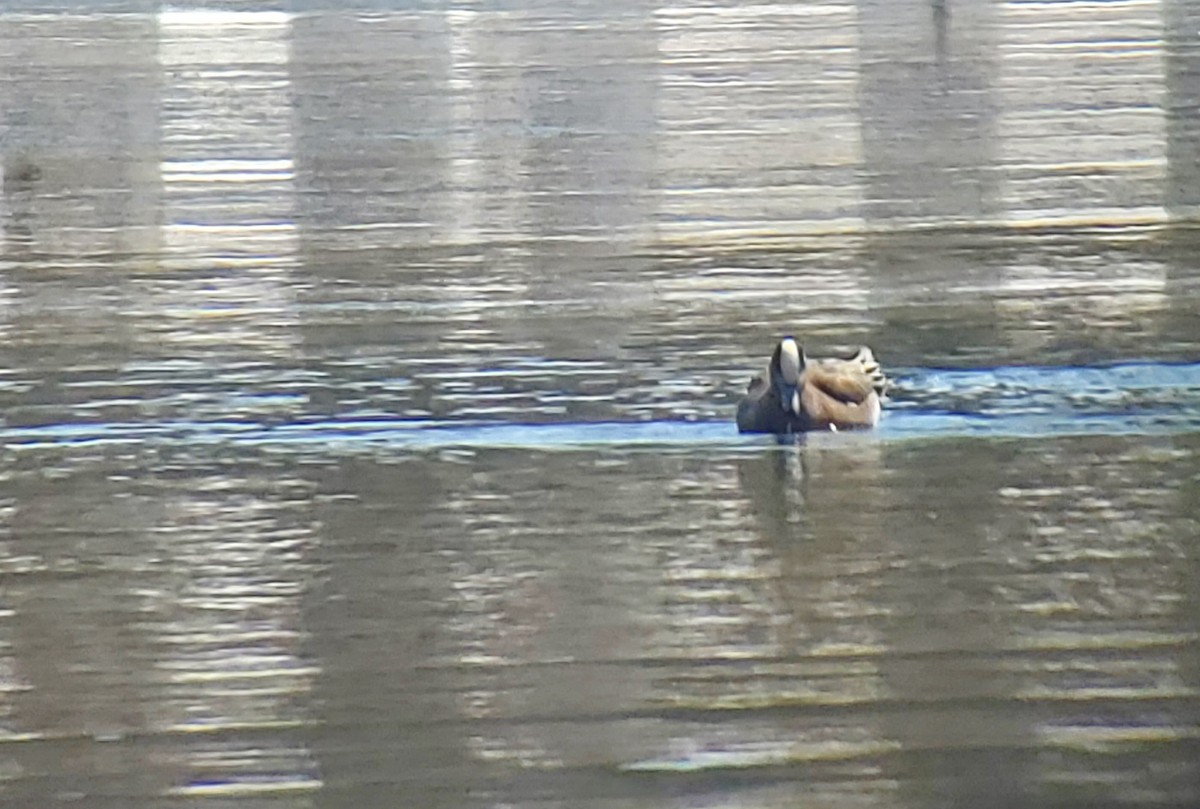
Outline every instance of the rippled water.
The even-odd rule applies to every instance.
[[[1200,15],[1184,0],[663,4],[616,3],[292,4],[0,3],[0,804],[338,806],[1197,806],[1200,789]],[[818,354],[871,344],[896,382],[879,429],[785,440],[736,434],[733,407],[775,339],[791,332]]]

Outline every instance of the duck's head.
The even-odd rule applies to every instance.
[[[789,335],[782,339],[774,350],[770,365],[770,373],[773,390],[778,397],[781,408],[786,412],[797,415],[800,413],[800,392],[801,378],[805,363],[803,348]]]

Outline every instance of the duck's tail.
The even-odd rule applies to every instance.
[[[891,383],[883,371],[880,364],[876,359],[871,349],[867,346],[862,346],[850,360],[861,364],[864,372],[871,378],[873,388],[879,396],[884,396]]]

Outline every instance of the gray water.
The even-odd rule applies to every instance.
[[[0,806],[957,807],[1198,806],[1200,788],[1200,12],[1187,0],[998,2],[558,3],[48,3],[0,2]],[[796,334],[817,355],[870,344],[896,382],[879,429],[785,440],[736,434],[734,404],[780,334]]]

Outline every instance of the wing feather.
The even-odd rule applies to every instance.
[[[868,371],[861,362],[837,360],[824,360],[822,361],[810,361],[805,368],[806,382],[823,393],[839,401],[852,404],[858,404],[867,400],[870,395],[876,392],[876,377]]]

